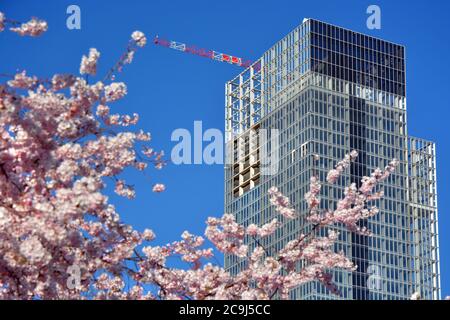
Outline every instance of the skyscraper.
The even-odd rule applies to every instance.
[[[410,137],[407,132],[405,66],[405,48],[400,45],[312,19],[304,19],[303,23],[268,50],[252,65],[226,84],[226,106],[225,110],[228,154],[225,169],[225,211],[234,214],[238,222],[247,225],[251,223],[261,225],[270,221],[276,214],[270,205],[267,192],[271,186],[276,186],[288,197],[299,214],[298,218],[286,223],[273,235],[262,240],[264,246],[274,253],[311,227],[305,220],[307,210],[303,195],[308,191],[311,174],[318,175],[323,182],[327,173],[345,154],[354,149],[359,152],[359,157],[336,185],[323,184],[321,196],[321,207],[333,209],[343,194],[344,187],[351,182],[358,182],[377,167],[383,167],[394,158],[400,159],[399,168],[379,188],[384,191],[384,198],[375,202],[381,212],[362,224],[374,232],[371,237],[354,234],[337,225],[341,235],[335,249],[344,251],[358,267],[355,272],[333,270],[333,276],[342,294],[340,298],[328,292],[321,284],[313,282],[300,286],[291,292],[291,299],[409,299],[412,293],[419,292],[424,299],[440,299],[440,291],[435,146],[433,142]],[[245,264],[245,260],[227,254],[224,265],[230,272],[237,273]],[[261,131],[272,132],[270,138],[262,139]],[[271,170],[264,170],[270,154]],[[249,238],[250,249],[256,245]]]

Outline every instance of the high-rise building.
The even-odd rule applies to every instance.
[[[422,299],[440,299],[440,291],[435,146],[433,142],[410,137],[407,132],[405,66],[405,48],[400,45],[312,19],[305,19],[303,23],[268,50],[252,65],[226,84],[226,126],[228,150],[225,169],[225,211],[234,215],[245,226],[251,223],[262,225],[277,216],[269,202],[267,191],[272,186],[276,186],[288,197],[299,214],[298,218],[285,223],[275,234],[262,240],[264,246],[273,253],[312,227],[306,222],[307,208],[303,195],[308,191],[311,174],[318,175],[324,182],[327,172],[352,149],[359,151],[359,156],[336,185],[323,184],[320,207],[332,209],[343,195],[344,187],[353,182],[359,183],[362,177],[369,174],[377,167],[383,168],[393,157],[401,161],[395,173],[379,186],[385,196],[374,204],[381,210],[377,215],[361,223],[373,232],[373,237],[358,235],[336,225],[341,234],[335,249],[344,251],[358,267],[355,272],[333,270],[333,277],[341,292],[340,297],[331,294],[320,283],[312,282],[300,286],[291,292],[291,299],[409,299],[414,292],[420,292]],[[235,274],[245,266],[245,260],[226,254],[225,267]],[[252,240],[247,239],[250,249],[256,245]],[[262,131],[270,137],[262,140]]]

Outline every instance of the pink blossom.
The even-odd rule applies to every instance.
[[[38,36],[47,31],[48,27],[47,22],[44,21],[36,18],[32,18],[31,20],[25,23],[22,23],[20,27],[16,27],[10,28],[10,30],[17,33],[22,36],[34,36],[32,37]]]
[[[118,182],[117,180],[115,187],[115,191],[117,194],[127,198],[131,199],[135,198],[135,192],[132,188],[131,186],[127,186],[123,180],[119,180]]]
[[[165,185],[163,184],[155,184],[153,187],[152,191],[158,193],[165,191]]]
[[[259,229],[257,225],[255,224],[251,224],[247,227],[246,231],[248,235],[249,234],[251,236],[257,236],[258,234]]]
[[[9,225],[10,222],[11,224],[12,218],[10,217],[10,213],[5,208],[1,207],[0,208],[0,229],[2,229]]]
[[[140,31],[134,31],[131,36],[133,40],[134,40],[139,47],[144,47],[146,44],[147,40],[144,34]]]
[[[71,86],[75,83],[76,79],[73,75],[67,74],[57,74],[53,76],[52,81],[52,89],[56,91],[67,88]]]
[[[56,170],[56,173],[60,181],[67,183],[70,182],[79,171],[79,167],[77,162],[73,160],[68,159],[64,160],[63,160]]]
[[[24,71],[21,73],[16,74],[13,80],[8,81],[8,85],[12,87],[24,89],[30,89],[34,87],[38,82],[36,77],[30,77],[26,76],[26,72]]]
[[[131,125],[135,125],[138,123],[139,119],[139,115],[135,113],[134,113],[132,117],[129,115],[125,115],[113,114],[108,116],[107,117],[105,112],[104,120],[106,124],[110,125],[114,125],[126,127]],[[105,109],[104,109],[99,112],[106,111],[106,109]],[[141,135],[138,137],[142,137]]]
[[[297,216],[297,215],[295,211],[296,210],[291,207],[289,199],[285,196],[275,187],[271,187],[268,192],[270,197],[269,198],[271,204],[275,206],[275,210],[279,213],[286,218],[291,219],[292,219]]]
[[[380,182],[386,179],[390,174],[394,172],[396,166],[398,166],[399,162],[397,159],[393,159],[385,168],[384,171],[383,171],[378,168],[372,173],[370,177],[363,177],[362,182],[360,189],[360,190],[363,194],[368,195],[372,192],[373,188]],[[376,200],[378,198],[373,196],[372,200]]]
[[[310,209],[313,210],[320,204],[320,201],[318,196],[320,192],[321,186],[317,178],[318,177],[312,176],[310,180],[310,190],[305,195],[305,199]]]
[[[107,117],[109,115],[110,109],[108,106],[104,105],[99,105],[97,106],[97,110],[96,112],[97,116],[102,117]]]
[[[344,198],[338,201],[336,209],[333,211],[329,210],[321,213],[317,212],[312,212],[308,219],[310,222],[324,226],[336,223],[342,223],[351,231],[361,234],[370,235],[370,230],[360,227],[358,223],[361,219],[367,219],[377,214],[379,210],[374,206],[368,206],[367,202],[379,199],[382,197],[382,191],[374,192],[374,188],[382,181],[388,177],[395,169],[395,167],[399,162],[394,159],[383,171],[379,169],[374,170],[370,177],[363,177],[362,180],[361,186],[358,190],[354,182],[344,189]]]
[[[120,99],[124,97],[127,93],[127,89],[126,85],[122,82],[114,82],[107,86],[105,86],[105,97],[107,102],[115,101]]]
[[[88,56],[83,55],[80,67],[80,74],[88,74],[94,76],[96,75],[97,69],[97,63],[100,56],[100,54],[95,48],[91,48]]]
[[[230,214],[225,214],[220,218],[208,218],[205,233],[206,237],[215,245],[217,249],[225,253],[233,254],[239,257],[245,257],[248,249],[246,245],[244,245],[243,241],[245,234],[245,229],[235,222],[234,216]]]
[[[0,12],[0,32],[2,32],[4,30],[5,26],[5,17],[4,13]]]
[[[124,64],[131,64],[133,60],[135,51],[129,51],[131,52],[127,52],[125,57],[124,60]]]
[[[50,257],[48,253],[42,244],[36,236],[32,236],[22,241],[20,245],[20,253],[32,264],[36,263],[37,264],[43,264],[47,263],[50,259]]]
[[[357,151],[353,150],[348,154],[345,155],[344,159],[339,162],[338,163],[335,167],[335,169],[330,170],[327,176],[327,180],[329,184],[334,184],[340,176],[344,170],[350,166],[350,163],[356,159],[358,155]]]
[[[280,224],[276,218],[270,222],[260,227],[256,226],[255,224],[251,224],[247,227],[246,232],[251,236],[255,236],[264,237],[268,236],[272,234],[277,230],[280,225]]]
[[[421,300],[420,294],[419,292],[415,292],[411,295],[410,300]]]
[[[136,134],[136,139],[140,141],[150,141],[151,139],[151,134],[147,132],[145,132],[141,130]]]
[[[327,176],[327,181],[330,183],[335,183],[339,177],[340,175],[340,171],[337,169],[334,169],[330,170]]]
[[[156,236],[155,235],[153,231],[149,229],[145,229],[143,233],[142,234],[143,239],[147,241],[151,241],[155,239]]]
[[[134,166],[137,169],[141,171],[145,170],[148,166],[147,163],[143,162],[136,162]]]

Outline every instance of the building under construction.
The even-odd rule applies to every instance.
[[[285,223],[275,234],[260,241],[273,254],[311,227],[306,221],[307,207],[303,195],[308,191],[310,178],[313,173],[325,182],[327,172],[352,149],[359,151],[359,157],[336,185],[323,184],[321,196],[321,208],[333,209],[349,182],[358,182],[377,167],[383,167],[394,158],[400,159],[400,164],[396,172],[380,185],[385,197],[375,202],[381,212],[362,224],[374,232],[372,237],[355,234],[338,225],[340,237],[335,249],[344,251],[358,267],[354,272],[333,270],[333,277],[343,295],[339,297],[329,293],[320,283],[312,282],[301,286],[291,292],[291,299],[409,299],[414,292],[420,292],[422,299],[440,299],[440,286],[435,148],[434,142],[408,136],[405,70],[405,48],[400,45],[312,19],[305,19],[303,23],[278,42],[235,78],[226,83],[225,125],[229,150],[225,170],[225,212],[234,214],[238,222],[246,226],[252,223],[262,225],[277,216],[269,201],[267,191],[272,186],[276,186],[288,197],[299,214],[298,218]],[[276,170],[262,171],[262,148],[277,154]],[[277,149],[270,150],[269,142],[261,140],[257,132],[263,129],[277,129]],[[235,274],[245,267],[245,260],[227,254],[224,265]],[[252,250],[256,244],[248,238],[248,243]]]

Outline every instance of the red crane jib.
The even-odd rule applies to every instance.
[[[218,52],[201,48],[197,48],[194,46],[189,46],[183,43],[162,39],[158,37],[155,37],[154,42],[155,44],[166,47],[176,50],[184,52],[193,54],[207,58],[240,66],[247,68],[253,63],[249,60],[244,60],[241,58]]]

